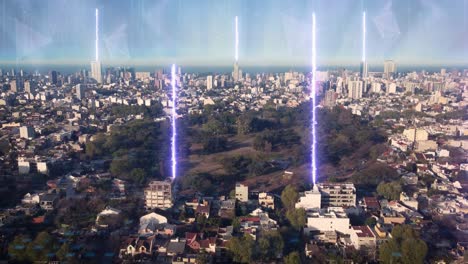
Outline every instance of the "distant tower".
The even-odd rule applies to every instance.
[[[367,78],[368,74],[368,67],[366,59],[366,14],[367,13],[363,12],[362,23],[362,59],[360,67],[360,72],[361,78]]]
[[[396,66],[397,68],[395,61],[391,60],[385,60],[384,63],[384,78],[388,79],[396,73]]]
[[[207,78],[207,85],[206,83],[207,87],[207,90],[211,90],[213,86],[213,77],[212,75],[208,75]]]
[[[99,60],[99,33],[98,29],[99,25],[99,13],[98,9],[96,9],[95,18],[96,18],[95,25],[95,61],[91,61],[91,77],[97,81],[98,83],[102,83],[101,64]]]
[[[235,60],[233,74],[233,78],[235,82],[239,81],[240,77],[241,77],[239,73],[240,73],[238,62],[238,49],[239,43],[238,24],[238,18],[236,15],[235,20]]]
[[[52,84],[57,84],[58,76],[57,71],[51,71],[51,80]]]
[[[348,84],[348,98],[354,99],[358,99],[362,98],[363,90],[363,81],[353,80],[355,81],[350,81]]]
[[[79,100],[83,99],[85,95],[85,86],[81,84],[77,84],[75,87],[76,91],[76,95]]]

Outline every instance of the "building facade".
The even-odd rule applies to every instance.
[[[156,209],[154,208],[163,209],[167,209],[173,206],[172,197],[172,187],[170,181],[151,181],[148,186],[144,191],[145,199],[145,204],[146,208],[151,209]]]

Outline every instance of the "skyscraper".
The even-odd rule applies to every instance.
[[[52,84],[57,84],[58,76],[58,75],[56,71],[51,71],[51,80]]]
[[[366,59],[366,14],[367,13],[363,12],[362,23],[362,59],[360,67],[360,74],[361,78],[367,78],[368,72],[368,67]]]
[[[355,81],[350,81],[348,84],[348,98],[354,99],[358,99],[362,98],[363,90],[363,81],[353,80]]]
[[[213,86],[213,77],[212,75],[208,75],[207,77],[207,81],[206,86],[207,86],[207,90],[211,90]]]
[[[95,18],[96,18],[95,25],[95,61],[91,61],[91,77],[97,81],[98,83],[102,83],[101,64],[99,60],[99,33],[98,29],[99,23],[98,24],[99,18],[99,13],[98,9],[96,9]]]
[[[388,79],[396,73],[397,67],[395,61],[391,60],[385,60],[384,63],[384,78],[386,78]]]
[[[75,87],[76,91],[76,95],[79,100],[82,100],[80,99],[84,98],[85,94],[85,86],[81,84],[77,84]]]

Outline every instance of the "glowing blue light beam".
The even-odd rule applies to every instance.
[[[96,7],[95,14],[95,60],[96,62],[99,61],[99,11]]]
[[[315,185],[317,177],[316,158],[316,25],[315,12],[312,15],[312,77],[311,90],[310,95],[312,103],[312,128],[311,135],[312,139],[311,150],[311,172],[313,184]]]
[[[238,52],[239,46],[239,39],[238,22],[238,18],[236,15],[235,20],[235,61],[238,62],[238,58],[239,54]]]
[[[366,13],[364,10],[362,17],[362,62],[365,62],[366,60]]]
[[[171,76],[172,96],[172,100],[171,121],[172,129],[171,148],[171,152],[172,172],[172,179],[174,180],[176,177],[176,167],[177,163],[176,156],[176,95],[176,66],[177,65],[173,64],[171,70]]]

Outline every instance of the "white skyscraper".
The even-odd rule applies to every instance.
[[[76,95],[79,100],[82,100],[80,99],[84,98],[85,94],[85,86],[81,84],[77,84],[75,87],[76,91]]]
[[[391,60],[385,60],[384,63],[384,78],[385,78],[389,79],[395,72],[396,74],[397,68],[395,61]]]
[[[213,77],[212,75],[208,75],[207,77],[207,81],[206,86],[207,86],[207,90],[211,90],[213,87]]]
[[[101,62],[99,60],[99,31],[98,29],[99,25],[98,20],[99,22],[99,13],[98,9],[96,9],[95,18],[96,18],[95,25],[95,61],[91,61],[91,77],[97,81],[98,83],[102,83],[102,81]]]
[[[363,90],[363,81],[350,81],[348,84],[348,98],[357,99],[358,99],[362,98]]]

